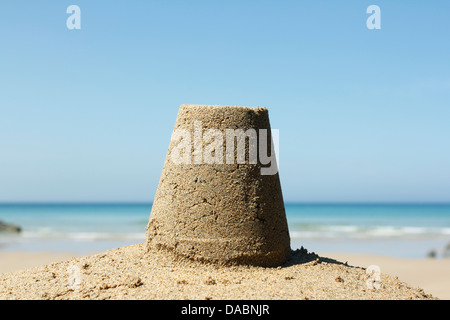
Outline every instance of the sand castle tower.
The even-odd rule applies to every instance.
[[[256,107],[182,105],[179,110],[171,140],[154,201],[147,229],[146,240],[147,249],[168,250],[176,255],[196,260],[222,264],[246,264],[264,266],[274,266],[282,264],[290,254],[290,240],[281,188],[274,155],[267,108]],[[268,156],[271,156],[272,163],[268,163]]]

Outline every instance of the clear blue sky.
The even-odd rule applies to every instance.
[[[396,201],[450,202],[450,1],[362,1],[255,1],[219,0],[160,1],[38,1],[2,0],[0,4],[0,201],[152,201],[155,193],[179,105],[186,103],[261,106],[269,107],[272,128],[280,129],[280,175],[285,200],[301,202]],[[81,30],[68,30],[66,7],[76,3],[81,9]],[[381,30],[368,30],[366,7],[376,3],[381,9]]]

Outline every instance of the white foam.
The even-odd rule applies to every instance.
[[[295,227],[290,228],[290,235],[293,240],[304,239],[387,239],[403,238],[407,239],[442,238],[448,236],[450,233],[450,228],[427,227],[407,226],[366,226],[344,225],[322,225],[310,226],[310,225],[303,229],[302,226]]]

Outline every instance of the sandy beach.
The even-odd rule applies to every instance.
[[[42,264],[46,264],[18,271],[0,274],[0,299],[201,299],[372,299],[444,299],[449,296],[445,291],[449,283],[439,278],[450,261],[421,260],[415,265],[420,265],[416,274],[406,267],[411,261],[381,257],[357,255],[342,255],[333,254],[333,258],[308,252],[304,250],[296,250],[282,267],[272,268],[245,266],[222,266],[181,259],[161,251],[145,252],[143,244],[120,248],[89,256],[66,258],[71,255],[64,254],[60,256],[49,254],[1,253],[1,272]],[[368,288],[367,283],[368,277],[365,268],[355,267],[356,262],[361,265],[378,264],[382,271],[379,289]],[[59,258],[66,259],[57,262]]]
[[[44,252],[30,252],[20,251],[16,252],[4,251],[0,251],[0,274],[14,272],[31,268],[35,267],[49,264],[69,259],[77,256],[76,254],[70,253]]]
[[[339,253],[321,253],[321,255],[327,256],[331,256],[338,260],[345,262],[349,264],[366,268],[371,265],[376,265],[380,267],[381,273],[396,277],[414,287],[420,287],[426,292],[440,299],[446,300],[450,300],[450,259],[446,258],[442,259],[422,258],[418,259],[408,258],[400,258],[378,255],[374,255]]]

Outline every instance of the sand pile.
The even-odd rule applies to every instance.
[[[348,266],[335,260],[321,257],[303,250],[294,251],[285,264],[279,267],[266,267],[239,265],[235,266],[224,266],[178,258],[157,250],[148,252],[142,244],[111,250],[101,254],[78,258],[14,273],[0,275],[0,299],[7,299],[233,299],[433,299],[420,289],[414,289],[399,280],[383,274],[381,276],[380,289],[368,289],[367,282],[369,276],[363,268]]]

